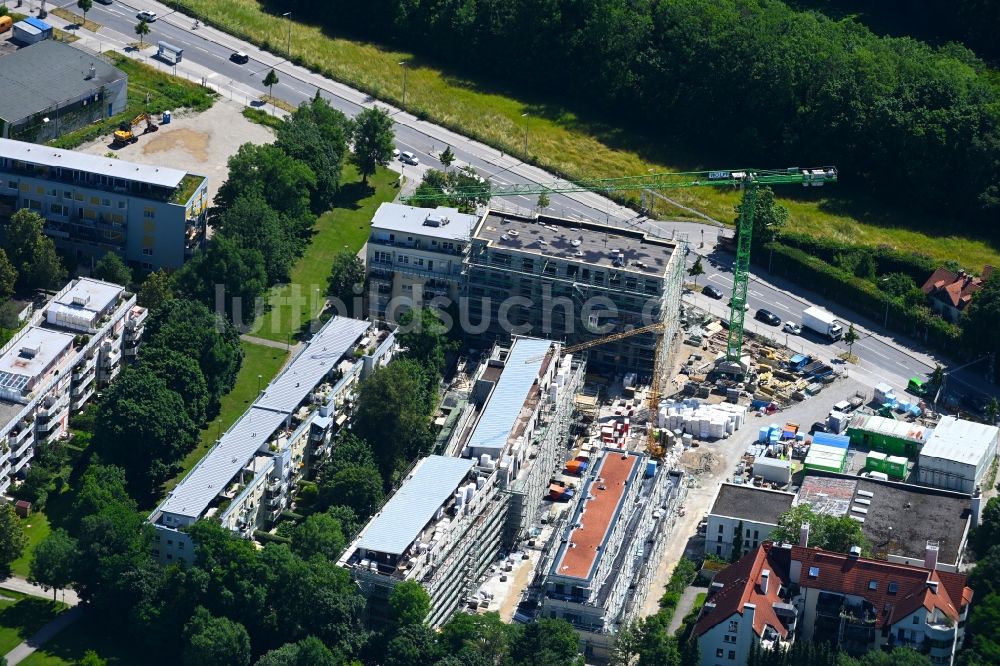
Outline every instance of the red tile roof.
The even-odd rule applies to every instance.
[[[920,289],[932,298],[938,299],[960,310],[965,308],[971,300],[973,294],[982,288],[984,282],[992,275],[993,267],[986,265],[981,278],[965,273],[957,273],[946,268],[937,268]]]
[[[754,630],[757,635],[762,635],[765,625],[770,625],[784,638],[789,633],[774,611],[774,605],[783,602],[778,593],[781,586],[787,584],[787,563],[782,563],[768,542],[716,575],[712,583],[722,583],[722,589],[710,596],[694,630],[696,635],[700,635],[737,613],[743,615],[745,603],[755,603]],[[763,570],[770,570],[767,594],[763,592],[760,585]],[[714,603],[714,608],[709,608],[708,603]]]
[[[755,551],[716,575],[714,583],[722,583],[723,588],[707,599],[715,604],[713,609],[707,604],[695,627],[695,635],[701,635],[735,613],[743,614],[744,603],[755,603],[754,631],[760,636],[766,623],[784,636],[788,633],[773,610],[773,604],[783,602],[778,595],[779,586],[790,583],[790,562],[801,562],[800,587],[860,597],[872,604],[877,615],[876,626],[890,625],[909,615],[922,606],[929,611],[939,610],[954,621],[959,620],[962,609],[972,601],[973,591],[966,585],[967,577],[960,574],[864,558],[856,558],[811,547],[781,547],[765,542]],[[759,585],[762,569],[771,569],[768,595],[762,593]],[[938,583],[935,591],[928,582]],[[894,583],[893,592],[888,588]]]

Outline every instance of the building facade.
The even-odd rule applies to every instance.
[[[947,416],[941,419],[920,451],[918,463],[918,476],[921,484],[972,494],[976,487],[981,484],[996,458],[1000,441],[1000,428]]]
[[[710,554],[728,560],[741,557],[757,549],[769,536],[776,527],[781,514],[790,509],[795,499],[795,494],[750,486],[724,483],[720,488],[707,519],[705,542],[705,555]]]
[[[147,271],[161,268],[176,269],[202,245],[205,235],[205,212],[208,204],[207,181],[205,177],[166,167],[156,167],[0,138],[0,220],[7,220],[17,209],[28,208],[45,218],[45,232],[58,247],[73,254],[80,261],[93,263],[109,252],[116,253],[133,268]]]
[[[446,298],[456,303],[462,291],[465,270],[464,261],[469,251],[472,229],[479,220],[479,216],[460,213],[457,209],[441,207],[434,209],[419,208],[393,203],[382,203],[372,220],[372,227],[366,250],[366,264],[369,283],[369,311],[373,317],[395,321],[410,305],[428,302],[436,298]]]
[[[0,351],[0,473],[0,493],[5,493],[12,483],[24,477],[26,469],[37,448],[67,436],[69,415],[83,407],[100,386],[106,386],[120,371],[124,349],[141,336],[147,310],[136,305],[136,297],[121,286],[86,278],[71,281],[42,308],[35,311],[26,324]]]
[[[126,111],[128,76],[98,55],[75,48],[63,42],[44,39],[5,56],[0,71],[0,89],[19,93],[4,95],[0,102],[0,137],[42,144],[78,128]],[[44,23],[32,17],[15,25],[15,33],[23,23],[41,37],[42,31],[28,22]],[[49,37],[53,28],[48,27]]]
[[[347,422],[346,410],[357,382],[392,356],[396,348],[395,335],[364,321],[335,316],[322,327],[260,394],[248,410],[226,431],[198,464],[179,483],[148,518],[156,532],[153,554],[163,563],[194,560],[194,544],[184,528],[200,519],[213,518],[244,538],[251,538],[256,530],[272,526],[291,502],[291,491],[299,479],[309,475],[314,467],[331,453],[336,432]]]
[[[953,664],[956,651],[963,645],[965,621],[973,594],[964,575],[936,570],[936,544],[928,544],[925,568],[862,558],[858,548],[846,555],[800,545],[766,543],[717,575],[693,633],[699,642],[702,666],[744,665],[755,643],[767,648],[786,647],[795,641],[829,642],[852,655],[904,646],[925,652],[934,664]],[[808,525],[804,526],[803,544],[808,542]]]
[[[669,344],[678,330],[685,248],[679,244],[631,229],[547,216],[523,217],[490,211],[477,223],[468,260],[467,290],[470,334],[485,340],[507,339],[512,333],[565,340],[567,344],[579,343],[640,326],[663,323],[662,336]],[[617,372],[636,371],[648,378],[653,366],[659,332],[655,331],[604,344],[590,352],[588,366]]]

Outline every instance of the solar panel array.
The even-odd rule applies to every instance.
[[[30,380],[28,376],[20,374],[11,373],[6,371],[0,371],[0,388],[7,389],[16,392],[21,392]]]

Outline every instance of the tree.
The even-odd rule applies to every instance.
[[[534,622],[523,625],[516,625],[515,632],[511,639],[511,655],[513,663],[517,666],[547,666],[552,664],[583,665],[584,661],[579,652],[579,636],[571,625],[564,620],[558,619],[541,618]]]
[[[860,524],[848,517],[836,517],[825,514],[816,513],[807,502],[791,508],[779,517],[778,526],[771,532],[770,539],[777,542],[799,543],[801,524],[809,523],[809,545],[836,552],[847,553],[852,546],[859,546],[866,557],[871,551],[871,544],[863,534]]]
[[[66,273],[56,252],[53,241],[43,233],[44,219],[37,213],[28,209],[21,209],[13,214],[7,227],[6,240],[6,252],[18,275],[16,286],[18,291],[42,288],[53,288],[66,280]]]
[[[857,342],[860,338],[855,329],[853,323],[850,323],[847,331],[844,335],[844,341],[849,345],[848,356],[853,358],[853,344]]]
[[[945,375],[943,367],[939,365],[935,365],[934,369],[931,374],[930,379],[930,383],[937,387],[943,386]]]
[[[174,298],[171,276],[163,269],[149,273],[140,287],[137,298],[139,304],[148,309],[151,313],[156,311],[165,303]]]
[[[693,278],[696,286],[697,286],[697,278],[705,273],[702,262],[702,257],[698,254],[695,261],[692,265],[687,272],[689,276]]]
[[[900,298],[917,288],[915,281],[908,275],[904,273],[895,272],[885,275],[879,279],[879,285],[883,291],[893,298]]]
[[[338,313],[345,316],[357,316],[361,313],[351,312],[351,305],[355,297],[363,293],[366,273],[364,264],[357,254],[348,250],[344,250],[337,253],[334,259],[329,279],[328,292],[332,298],[339,301],[338,306],[342,303],[346,310]]]
[[[393,587],[388,600],[391,618],[397,627],[404,627],[421,624],[430,612],[430,596],[416,580],[406,580]]]
[[[543,191],[538,195],[536,204],[537,208],[540,212],[549,206],[551,202],[548,193]]]
[[[316,105],[326,105],[325,101],[313,101],[304,104],[278,127],[276,145],[289,156],[308,165],[315,175],[316,184],[312,191],[312,210],[319,214],[334,205],[340,184],[343,161],[347,150],[348,132],[352,126],[349,120],[337,111],[315,113],[312,107]],[[327,125],[321,128],[320,121]]]
[[[437,197],[433,199],[425,199],[419,204],[424,207],[435,207],[443,205],[453,206],[466,213],[474,213],[478,205],[487,205],[492,195],[488,182],[477,174],[470,165],[448,173],[430,169],[426,171],[420,184],[415,191],[417,195]]]
[[[455,155],[450,145],[440,154],[439,159],[440,163],[445,167],[445,171],[447,172],[452,163],[455,161]]]
[[[970,348],[981,353],[996,355],[996,333],[1000,328],[1000,271],[994,271],[993,275],[985,282],[982,289],[973,295],[972,301],[967,310],[967,314],[963,324],[963,338]],[[1000,358],[994,362],[995,378],[1000,379]]]
[[[446,352],[456,347],[448,337],[448,332],[438,310],[431,307],[409,309],[400,318],[397,333],[397,340],[403,349],[403,357],[412,359],[423,364],[433,374],[429,377],[435,385],[444,369]],[[432,384],[428,389],[435,390]]]
[[[158,485],[173,475],[178,461],[193,447],[197,440],[197,426],[191,421],[182,398],[148,367],[140,365],[125,370],[107,391],[98,409],[97,425],[93,437],[93,448],[108,462],[121,465],[125,470],[129,485],[133,492],[141,496],[153,493]]]
[[[2,4],[4,5],[0,5],[0,16],[8,16],[10,12],[9,13],[9,9],[6,4]]]
[[[636,621],[623,627],[616,636],[612,650],[610,662],[611,666],[632,666],[640,652],[641,639]]]
[[[437,643],[435,631],[429,627],[418,622],[413,624],[405,625],[393,632],[393,639],[387,644],[385,661],[381,662],[386,666],[413,666],[425,664],[430,665],[435,664],[442,655],[441,649]],[[405,583],[416,583],[412,580]]]
[[[152,347],[145,350],[140,359],[140,365],[149,369],[164,382],[167,388],[181,396],[190,420],[197,425],[205,421],[210,397],[206,380],[202,371],[197,362],[192,357],[173,350],[161,347]]]
[[[29,582],[40,585],[44,590],[53,589],[53,601],[55,601],[58,590],[67,587],[73,580],[77,543],[64,529],[55,529],[35,547],[30,564]]]
[[[272,109],[275,110],[275,99],[273,95],[273,86],[279,83],[279,78],[274,69],[272,68],[265,77],[262,82],[269,90],[268,96],[272,99]]]
[[[10,573],[11,564],[20,557],[28,542],[20,519],[15,512],[13,504],[9,502],[0,507],[0,576],[7,577]]]
[[[489,664],[504,664],[510,651],[509,635],[512,629],[502,621],[497,612],[471,615],[466,613],[456,613],[441,630],[441,639],[447,653],[455,655],[472,651],[481,656]]]
[[[997,423],[998,415],[1000,415],[1000,402],[995,395],[990,400],[986,407],[985,413],[989,424],[994,425]]]
[[[225,617],[214,617],[204,607],[199,607],[184,629],[184,646],[181,662],[187,666],[249,666],[251,655],[250,638],[244,626]]]
[[[979,525],[973,529],[969,541],[980,560],[985,559],[987,553],[993,545],[1000,544],[1000,498],[994,496],[987,501],[983,509]],[[996,591],[1000,594],[1000,578],[997,579],[998,587]]]
[[[93,5],[93,0],[77,0],[77,7],[80,8],[83,14],[84,23],[86,23],[86,16],[88,12],[92,9]]]
[[[9,259],[5,251],[0,247],[0,301],[8,301],[15,292],[18,277],[18,273],[16,269]]]
[[[107,660],[103,659],[93,650],[87,650],[78,663],[81,666],[107,666]]]
[[[327,513],[316,513],[308,517],[293,530],[291,538],[291,547],[294,552],[304,559],[309,559],[315,555],[319,555],[335,562],[346,546],[346,540],[340,521]]]
[[[97,262],[92,272],[93,277],[97,279],[127,287],[131,284],[132,278],[131,271],[117,254],[113,252],[109,252]],[[93,0],[85,0],[90,3]]]
[[[322,474],[330,476],[349,466],[377,466],[377,464],[372,447],[365,441],[357,437],[352,431],[342,431],[335,442],[332,456],[323,467]]]
[[[353,138],[354,142],[354,161],[366,186],[368,177],[374,174],[378,166],[387,166],[392,157],[394,148],[394,135],[392,119],[384,109],[374,107],[363,110],[355,117]]]
[[[770,187],[765,186],[758,189],[754,208],[753,239],[755,245],[762,245],[775,239],[780,231],[787,223],[789,215],[788,209],[776,202],[773,191]],[[745,196],[734,209],[738,221],[743,215],[746,201]]]
[[[134,28],[134,32],[140,37],[140,43],[141,47],[144,46],[144,37],[150,33],[150,28],[146,20],[142,19],[136,24]]]
[[[319,504],[324,508],[336,505],[346,506],[353,510],[360,520],[364,520],[373,515],[383,499],[383,480],[377,468],[369,466],[348,465],[320,483],[319,488]]]
[[[223,234],[217,234],[207,248],[188,261],[175,277],[175,286],[185,296],[208,305],[220,303],[219,287],[222,287],[222,299],[227,317],[241,331],[251,326],[262,303],[262,297],[268,286],[268,277],[263,254],[260,250],[245,246]]]
[[[333,653],[317,638],[309,636],[296,643],[288,643],[281,647],[265,654],[256,662],[254,666],[340,666],[345,663],[340,656]]]

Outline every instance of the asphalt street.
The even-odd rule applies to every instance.
[[[417,179],[425,168],[443,168],[436,156],[449,144],[458,159],[453,166],[470,166],[496,184],[552,182],[555,177],[510,156],[374,100],[363,93],[320,76],[205,25],[194,28],[194,20],[152,0],[116,0],[110,5],[95,4],[87,17],[103,26],[96,36],[79,30],[82,40],[78,45],[96,49],[121,48],[136,41],[134,30],[139,10],[155,11],[159,16],[145,40],[153,44],[162,40],[184,49],[184,60],[177,69],[189,78],[199,77],[222,93],[251,102],[267,91],[261,82],[268,71],[276,68],[280,81],[274,88],[274,96],[296,105],[313,97],[317,90],[336,108],[351,116],[377,103],[394,116],[397,147],[417,154],[421,167],[393,166],[404,174]],[[928,374],[938,362],[949,370],[949,362],[937,359],[912,340],[897,339],[881,332],[880,326],[799,287],[759,272],[753,275],[748,295],[748,323],[756,309],[766,307],[785,321],[801,322],[801,312],[811,304],[821,305],[846,322],[853,322],[862,339],[854,345],[853,353],[861,359],[857,371],[902,388],[910,376]],[[698,283],[714,285],[726,293],[732,286],[731,255],[713,250],[719,229],[716,225],[672,222],[650,222],[636,218],[636,214],[596,194],[587,192],[551,195],[548,213],[606,222],[620,226],[638,226],[655,234],[691,242],[690,264],[698,252],[706,254],[705,272]],[[983,363],[948,375],[949,389],[957,393],[976,392],[997,395],[997,388],[983,379],[987,369]],[[846,350],[845,342],[830,344],[808,335],[788,341],[789,345],[832,357]],[[492,202],[515,212],[534,209],[535,199],[523,196]],[[696,294],[688,298],[722,316],[726,313],[725,299],[716,302]],[[778,329],[755,322],[750,327],[762,330],[783,343],[786,335]],[[251,56],[247,64],[235,64],[229,57],[237,49]],[[169,71],[146,50],[146,61]],[[64,5],[76,12],[75,1]],[[276,36],[282,34],[276,22]]]

